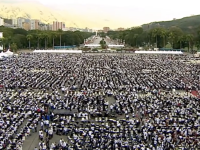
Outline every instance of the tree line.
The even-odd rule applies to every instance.
[[[200,27],[197,28],[190,33],[185,32],[179,28],[174,26],[167,29],[162,27],[157,27],[153,28],[148,31],[144,31],[142,27],[135,27],[122,31],[108,31],[107,34],[111,39],[116,40],[120,43],[124,43],[129,46],[137,48],[137,47],[154,48],[166,48],[167,45],[170,45],[170,48],[175,49],[184,49],[186,48],[188,52],[193,52],[195,46],[199,51],[200,47]]]
[[[93,33],[76,31],[63,31],[60,29],[57,31],[51,31],[31,30],[27,31],[23,29],[20,28],[14,29],[2,26],[0,28],[0,32],[3,32],[3,38],[0,39],[0,44],[3,45],[4,49],[8,49],[8,48],[13,46],[18,49],[47,49],[54,48],[54,46],[72,46],[74,45],[79,46],[85,42],[83,41],[95,33]]]

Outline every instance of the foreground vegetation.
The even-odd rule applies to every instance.
[[[189,52],[194,52],[194,47],[196,47],[199,51],[200,47],[200,26],[192,30],[194,31],[189,33],[184,31],[180,28],[175,26],[168,28],[160,27],[156,27],[149,30],[145,30],[141,27],[135,27],[128,29],[124,31],[109,31],[106,35],[115,40],[116,40],[120,43],[124,43],[129,46],[134,47],[159,48],[166,48],[167,44],[168,46],[169,44],[172,49],[183,49],[187,48],[188,53]],[[101,33],[101,35],[103,38],[106,34]]]
[[[91,36],[94,33],[76,31],[72,32],[73,31],[64,31],[60,30],[56,31],[49,31],[33,30],[27,31],[23,29],[20,28],[16,29],[9,28],[1,26],[0,28],[0,32],[3,32],[3,36],[5,36],[1,39],[0,40],[0,44],[4,46],[5,49],[9,48],[9,46],[12,48],[14,46],[16,50],[16,46],[19,49],[34,49],[38,48],[39,49],[43,49],[54,48],[54,46],[65,46],[70,45],[70,46],[74,45],[79,46],[79,45],[84,43],[84,39],[85,39]]]

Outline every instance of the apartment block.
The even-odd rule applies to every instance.
[[[17,27],[22,28],[23,28],[23,24],[25,21],[25,19],[20,17],[21,18],[17,18]]]
[[[53,23],[53,31],[57,31],[57,30],[65,28],[65,24],[63,22],[59,22],[55,21]]]
[[[103,30],[103,32],[107,33],[110,29],[109,27],[104,27]]]
[[[12,25],[15,27],[17,27],[18,23],[18,20],[16,19],[12,19]]]
[[[4,26],[4,19],[2,18],[0,18],[0,26]]]
[[[116,30],[118,31],[124,31],[124,28],[121,28],[121,27]]]
[[[23,22],[22,28],[28,31],[29,30],[31,29],[31,24],[28,22]]]

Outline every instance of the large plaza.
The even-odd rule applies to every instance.
[[[199,75],[200,68],[200,64],[190,62],[190,60],[196,61],[187,55],[175,55],[117,54],[52,54],[22,53],[17,57],[13,57],[0,62],[1,70],[1,78],[0,83],[1,87],[1,146],[11,150],[16,149],[31,150],[36,147],[41,150],[50,149],[159,149],[173,149],[178,148],[199,149],[200,131],[199,129],[200,113],[198,93],[200,88],[199,83],[200,79]]]

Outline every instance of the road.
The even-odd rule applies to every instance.
[[[89,44],[99,44],[102,39],[101,37],[96,37],[92,43]],[[110,40],[106,38],[103,39],[105,40],[107,45],[111,45],[116,44],[116,43],[108,41]]]

